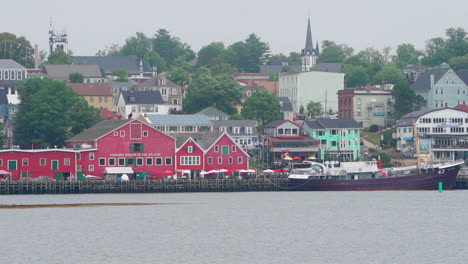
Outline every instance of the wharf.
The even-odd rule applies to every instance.
[[[101,193],[154,193],[177,192],[227,192],[284,191],[288,190],[288,178],[260,178],[258,179],[239,180],[237,179],[212,179],[190,180],[172,180],[130,181],[0,181],[0,194],[58,194]]]

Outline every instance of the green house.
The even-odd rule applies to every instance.
[[[305,121],[302,130],[302,132],[320,141],[319,149],[320,160],[333,160],[350,161],[359,160],[361,148],[360,141],[360,132],[362,128],[360,124],[353,119],[318,119],[316,120]]]

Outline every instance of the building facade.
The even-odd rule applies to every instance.
[[[150,114],[168,114],[172,111],[182,110],[182,106],[178,105],[166,104],[163,100],[160,91],[124,91],[120,93],[119,98],[117,102],[117,113],[121,115],[126,116],[130,118],[137,118],[141,115]]]
[[[113,98],[112,89],[107,83],[68,83],[67,85],[75,91],[87,101],[89,105],[99,109],[104,108],[112,111]]]
[[[25,79],[28,77],[27,69],[26,68],[15,61],[10,59],[0,59],[0,88],[4,88],[6,89],[15,87],[18,80],[19,81]]]
[[[259,143],[259,135],[256,128],[256,122],[253,120],[219,120],[217,121],[210,121],[213,125],[213,131],[226,132],[233,138],[235,142],[239,144],[244,149],[254,149]]]

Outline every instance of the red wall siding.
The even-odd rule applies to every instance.
[[[248,169],[248,156],[242,151],[238,145],[225,134],[219,139],[205,155],[205,171],[225,169],[229,170],[242,169]],[[229,155],[222,155],[222,148],[223,144],[229,146]],[[209,164],[208,161],[209,158],[212,158],[214,164]],[[219,146],[219,151],[215,153],[215,145]],[[236,151],[232,153],[232,147],[234,144],[236,147]],[[229,159],[231,156],[233,159],[233,163],[229,165]],[[240,165],[238,162],[238,157],[242,157],[242,162]],[[218,164],[218,157],[222,158],[221,164]]]
[[[179,150],[176,155],[177,159],[177,169],[184,170],[202,170],[204,167],[204,153],[202,149],[195,143],[194,143],[192,139],[191,139],[185,143]],[[200,157],[200,164],[198,165],[182,165],[181,162],[182,162],[180,158],[184,156],[196,156]],[[192,146],[194,148],[194,152],[193,153],[189,153],[187,152],[187,148],[188,146]]]
[[[40,176],[48,176],[53,179],[55,179],[55,173],[69,173],[76,176],[75,170],[76,162],[75,157],[76,153],[57,150],[44,150],[40,152],[35,152],[15,150],[9,150],[11,151],[0,152],[0,157],[1,161],[0,170],[11,172],[11,179],[16,180],[20,179],[22,173],[29,173],[32,178]],[[17,170],[8,170],[8,160],[17,160]],[[58,169],[53,171],[52,167],[52,160],[58,160]],[[40,165],[40,159],[45,157],[46,161],[45,167]],[[70,159],[70,165],[64,165],[64,159]],[[22,159],[29,159],[28,165],[23,165]]]
[[[83,151],[79,163],[82,167],[82,171],[95,176],[102,176],[106,167],[124,167],[118,165],[118,158],[143,158],[143,165],[137,165],[132,167],[135,172],[150,172],[151,176],[171,175],[174,170],[175,139],[172,138],[136,120],[119,129],[101,138],[97,142],[97,151]],[[143,143],[144,148],[144,152],[131,152],[131,143]],[[135,125],[141,124],[141,132],[147,131],[148,135],[146,138],[143,134],[140,138],[134,134],[140,130],[134,126]],[[157,156],[163,159],[163,165],[155,165]],[[106,158],[106,165],[99,165],[99,158]],[[109,166],[109,158],[115,158],[115,166]],[[153,165],[147,165],[146,158],[152,158]],[[165,164],[166,158],[171,158],[171,164]],[[94,160],[90,160],[90,153],[94,153]],[[95,170],[91,171],[89,165],[93,165]],[[132,135],[129,133],[132,129]]]

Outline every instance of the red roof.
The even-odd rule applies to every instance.
[[[455,109],[464,111],[468,112],[468,105],[464,104],[460,104],[456,106],[455,105]]]
[[[102,118],[109,119],[122,119],[122,116],[107,109],[101,107],[101,111],[100,114]]]
[[[68,83],[67,85],[77,92],[79,95],[84,96],[112,96],[112,90],[110,86],[108,84],[104,83]]]

